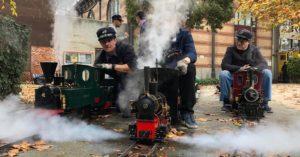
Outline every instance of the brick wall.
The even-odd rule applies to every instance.
[[[40,66],[40,62],[51,61],[56,61],[56,57],[53,49],[49,47],[38,47],[32,46],[31,49],[31,74],[42,74],[42,70]]]

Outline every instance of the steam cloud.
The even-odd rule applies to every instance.
[[[0,102],[0,140],[11,141],[38,134],[41,138],[45,140],[56,141],[72,141],[76,140],[89,141],[94,141],[98,142],[103,140],[120,138],[123,135],[110,131],[106,130],[100,127],[93,125],[89,125],[84,122],[77,120],[76,122],[75,120],[71,121],[65,118],[57,116],[53,116],[42,114],[38,111],[32,109],[28,109],[25,105],[22,105],[17,96],[9,96],[4,100]]]
[[[96,35],[97,30],[105,25],[97,21],[84,18],[76,18],[77,14],[74,8],[76,4],[79,0],[51,0],[51,5],[54,16],[54,20],[52,36],[52,43],[59,65],[63,65],[63,51],[83,51],[85,52],[94,51],[99,45]]]
[[[186,20],[189,7],[189,1],[175,0],[152,0],[148,2],[150,2],[153,8],[152,12],[147,16],[148,18],[145,36],[141,39],[143,43],[148,43],[147,48],[143,50],[145,50],[147,55],[143,57],[138,58],[138,68],[142,69],[146,66],[154,67],[157,59],[158,61],[162,60],[163,52],[166,49],[170,46],[171,37],[175,37],[183,21]],[[142,90],[141,82],[140,84],[138,80],[142,80],[140,75],[136,75],[129,78],[126,83],[125,89],[120,94],[118,98],[118,102],[121,108],[126,109],[127,107],[127,102],[130,100],[135,100],[139,95]]]
[[[243,129],[235,132],[227,133],[220,133],[213,135],[202,135],[191,137],[185,137],[178,139],[178,141],[184,143],[192,145],[203,148],[231,151],[235,151],[235,150],[247,152],[255,151],[255,152],[260,154],[277,153],[300,153],[300,136],[299,132],[300,126],[300,121],[295,121],[286,126],[281,126],[278,124],[272,124],[265,126],[259,126],[255,128],[251,129]]]
[[[142,41],[149,44],[147,48],[150,52],[146,57],[139,58],[138,62],[141,69],[145,66],[155,66],[156,58],[159,62],[162,59],[163,51],[169,47],[170,41],[173,36],[174,38],[177,32],[178,32],[182,22],[186,20],[189,7],[189,1],[175,0],[153,0],[149,1],[153,7],[153,12],[146,16],[151,20],[147,22],[146,33]]]

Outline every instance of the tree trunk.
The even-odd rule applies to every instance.
[[[211,44],[212,45],[211,50],[211,78],[216,78],[215,63],[215,45],[216,47],[215,40],[216,32],[212,31],[212,35],[211,33],[212,37]]]

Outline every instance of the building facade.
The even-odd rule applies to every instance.
[[[75,18],[76,23],[73,26],[68,46],[65,47],[58,52],[53,51],[54,45],[53,24],[55,23],[55,19],[53,11],[51,8],[52,0],[16,0],[17,6],[18,6],[17,11],[19,16],[15,18],[17,22],[28,26],[32,28],[31,41],[31,61],[27,73],[30,77],[33,74],[42,74],[39,63],[43,61],[57,61],[58,58],[62,57],[62,64],[67,64],[77,62],[82,62],[90,65],[94,60],[96,51],[100,49],[100,46],[97,41],[95,34],[97,29],[101,26],[107,26],[111,20],[111,16],[115,14],[121,14],[125,23],[127,23],[126,19],[125,0],[80,0],[75,7],[78,14]],[[237,30],[244,28],[251,30],[254,34],[254,38],[253,43],[257,45],[266,59],[271,69],[272,65],[272,32],[263,29],[251,18],[250,18],[237,22],[229,22],[224,24],[223,28],[216,33],[212,33],[209,29],[201,30],[191,30],[194,39],[198,58],[196,63],[197,69],[197,77],[204,79],[205,78],[217,77],[221,69],[221,62],[228,46],[234,44],[234,37]],[[88,27],[81,24],[85,24],[89,23]],[[85,39],[85,43],[81,42]],[[238,18],[239,14],[235,16]]]

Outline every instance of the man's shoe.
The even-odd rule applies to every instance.
[[[223,103],[223,105],[221,109],[222,111],[229,112],[233,109],[231,109],[232,107],[232,105],[231,104]]]
[[[264,107],[264,111],[268,113],[273,113],[272,108],[268,106],[266,107]]]
[[[194,114],[190,114],[191,120],[196,130],[197,127],[198,129],[198,125],[195,119],[195,118]]]
[[[265,112],[269,113],[273,113],[272,109],[270,106],[269,108],[268,101],[264,101],[262,105],[263,108]]]
[[[194,124],[191,117],[191,114],[189,113],[186,113],[182,114],[182,119],[181,123],[185,126],[190,129],[194,129],[198,128],[198,126],[195,122]]]

